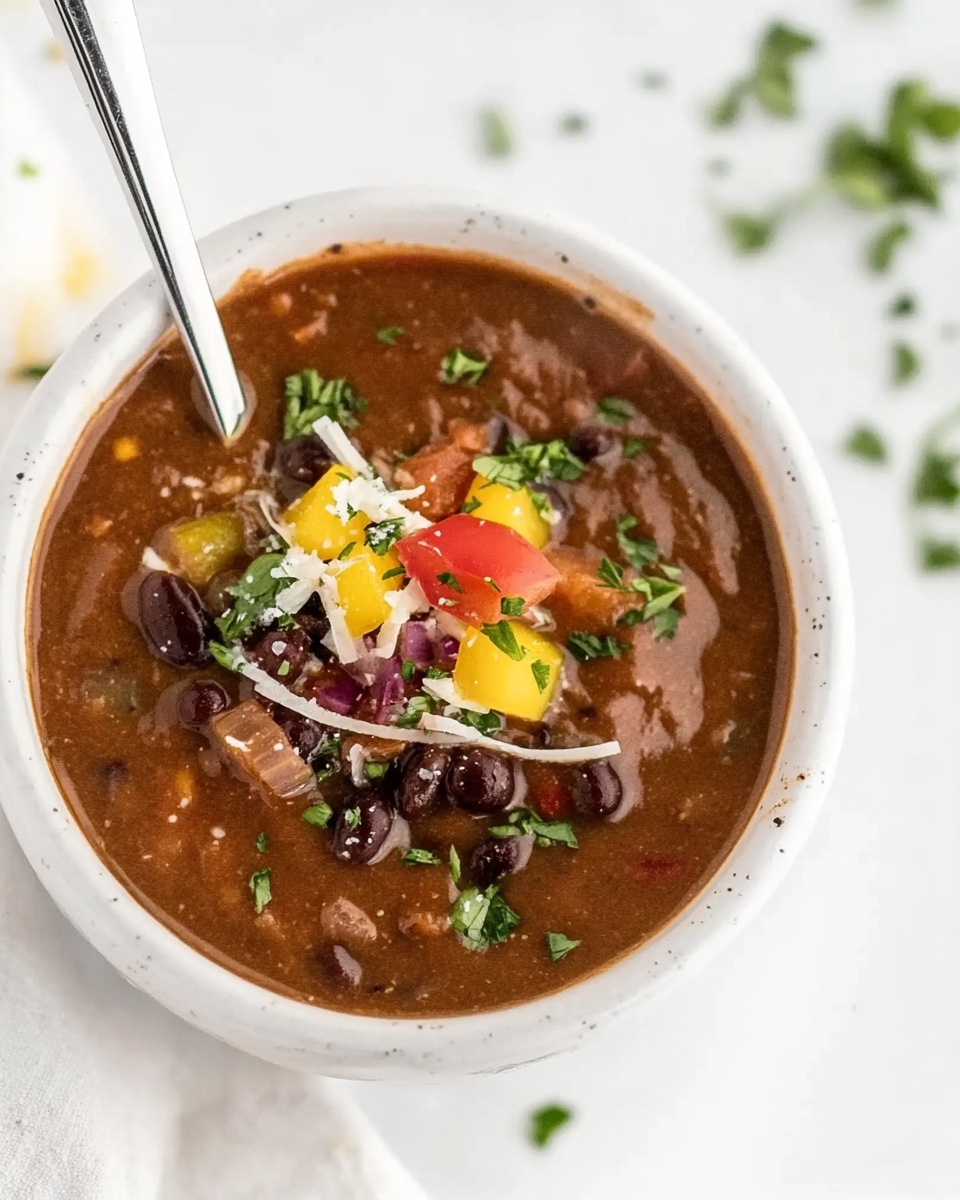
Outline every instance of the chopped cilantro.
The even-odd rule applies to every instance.
[[[644,619],[651,619],[655,639],[659,640],[663,638],[673,639],[679,624],[680,614],[676,608],[670,607],[652,614],[644,613]]]
[[[217,619],[215,623],[225,641],[234,641],[244,637],[259,624],[269,624],[276,610],[276,596],[294,580],[279,570],[284,554],[272,553],[259,556],[247,567],[238,582],[225,590],[234,598],[234,604],[224,615]]]
[[[631,644],[618,641],[609,634],[603,637],[584,631],[575,631],[568,636],[567,647],[578,662],[583,663],[591,659],[610,658],[616,658],[631,648]]]
[[[378,556],[384,555],[402,535],[404,522],[402,518],[396,518],[369,525],[365,531],[364,542]]]
[[[780,219],[781,214],[777,211],[766,215],[755,215],[739,212],[728,213],[723,218],[723,227],[736,253],[743,255],[753,254],[766,249],[772,241]]]
[[[268,836],[263,832],[258,834],[256,841],[256,847],[258,852],[262,854],[266,852],[268,848]]]
[[[588,131],[589,127],[589,120],[584,114],[577,112],[571,112],[564,115],[559,122],[559,129],[562,134],[567,135],[579,135]]]
[[[630,531],[638,525],[637,517],[627,514],[621,514],[616,521],[617,540],[621,551],[631,566],[640,571],[657,562],[659,558],[659,551],[655,542],[650,539],[633,536]]]
[[[440,865],[442,861],[438,855],[431,851],[425,849],[411,848],[406,852],[401,860],[403,864],[408,866],[419,865]]]
[[[405,330],[401,327],[389,326],[378,331],[376,335],[377,340],[384,344],[391,346],[395,345],[398,339],[405,334]]]
[[[369,761],[364,764],[364,775],[366,779],[374,780],[383,778],[387,773],[390,766],[389,762],[379,762]]]
[[[357,395],[346,379],[324,380],[314,368],[306,368],[297,374],[287,377],[285,381],[286,411],[284,421],[284,440],[290,440],[312,432],[314,423],[324,415],[347,429],[354,428],[357,424],[356,415],[367,407],[368,402]]]
[[[486,157],[501,158],[510,156],[514,149],[514,138],[506,113],[499,108],[488,107],[481,110],[479,117],[481,148]]]
[[[501,729],[501,719],[495,712],[481,713],[465,709],[457,711],[456,718],[460,723],[477,730],[485,736],[490,736]]]
[[[15,371],[16,378],[23,380],[38,380],[44,377],[48,373],[51,368],[52,364],[38,363],[23,365]]]
[[[459,593],[463,594],[463,589],[453,572],[442,572],[437,575],[437,580],[445,586]]]
[[[887,461],[888,453],[886,444],[882,436],[874,429],[868,426],[862,425],[853,429],[844,443],[844,450],[850,455],[870,462],[883,463]]]
[[[408,659],[402,661],[401,670],[401,676],[404,682],[411,682],[418,668],[416,663]]]
[[[528,1136],[531,1143],[538,1148],[545,1148],[558,1131],[572,1120],[573,1114],[569,1108],[558,1104],[551,1104],[539,1108],[531,1114]]]
[[[513,836],[519,834],[535,836],[538,845],[543,847],[560,844],[565,845],[571,849],[578,849],[578,840],[571,824],[565,821],[546,821],[531,809],[519,808],[511,811],[508,820],[508,825],[489,828],[488,833],[498,837]]]
[[[328,824],[334,812],[327,803],[321,801],[305,809],[301,815],[301,819],[311,826],[318,828],[325,828]]]
[[[866,254],[867,266],[876,273],[886,273],[892,265],[895,252],[899,244],[911,236],[911,227],[904,220],[896,220],[880,230],[868,244]]]
[[[239,672],[243,657],[238,645],[226,646],[212,640],[208,642],[208,648],[212,656],[219,665],[230,671]]]
[[[625,426],[636,414],[635,406],[630,402],[614,396],[608,396],[598,402],[597,409],[606,422],[616,426]]]
[[[451,672],[435,666],[430,666],[426,672],[426,678],[432,680],[442,679],[451,677]]]
[[[960,568],[960,546],[957,542],[928,538],[923,539],[920,545],[920,561],[924,570],[931,571]]]
[[[549,957],[552,962],[560,961],[581,944],[581,940],[572,940],[561,933],[548,932],[544,935]]]
[[[461,876],[461,864],[458,852],[455,847],[451,844],[449,851],[449,865],[451,877],[455,884],[459,883]]]
[[[956,505],[960,495],[960,454],[948,452],[940,449],[934,444],[927,447],[923,452],[915,478],[913,494],[914,502],[918,505],[939,504],[949,506]]]
[[[461,893],[451,908],[450,915],[451,926],[461,935],[461,940],[468,949],[480,949],[503,942],[520,923],[520,918],[506,903],[498,886],[492,885],[482,892],[476,887],[468,888]]]
[[[647,440],[638,437],[628,436],[623,438],[622,447],[622,454],[625,459],[632,459],[647,449]]]
[[[598,577],[602,586],[619,590],[623,587],[624,569],[609,558],[604,557],[598,570]]]
[[[383,573],[381,577],[384,581],[404,574],[406,569],[402,566],[397,566]]]
[[[793,29],[780,22],[773,22],[764,32],[759,43],[754,66],[750,74],[734,82],[710,110],[710,119],[713,126],[722,127],[735,123],[740,117],[744,101],[752,95],[766,111],[776,116],[788,118],[795,117],[797,110],[793,72],[794,59],[815,49],[818,43],[812,36]]]
[[[464,503],[460,511],[465,514],[469,514],[473,512],[481,506],[481,501],[476,498],[472,498]]]
[[[522,443],[510,438],[507,444],[506,453],[499,455],[483,455],[474,460],[473,469],[491,483],[495,482],[515,491],[527,483],[545,483],[553,479],[569,482],[577,480],[584,473],[585,465],[572,452],[565,441],[558,439],[544,443],[528,442]]]
[[[538,691],[541,693],[546,689],[549,683],[551,671],[549,665],[539,660],[535,660],[531,665],[531,669]]]
[[[469,386],[476,386],[480,381],[489,366],[489,361],[462,349],[458,348],[449,353],[441,362],[441,379],[443,383],[450,385],[463,381]]]
[[[622,624],[628,627],[633,627],[644,621],[644,615],[642,609],[630,609],[623,614],[618,620],[617,624]]]
[[[903,293],[894,298],[887,311],[889,316],[895,318],[913,316],[917,312],[918,306],[916,298],[911,294],[907,293]]]
[[[40,173],[39,167],[34,163],[25,159],[21,159],[17,165],[17,174],[22,178],[30,178],[37,177]]]
[[[361,814],[359,806],[354,806],[348,808],[343,811],[344,822],[349,830],[353,830],[357,829],[361,821]]]
[[[272,872],[270,868],[265,868],[252,874],[249,881],[249,886],[253,899],[255,911],[257,915],[261,914],[272,898],[271,887],[271,878]]]
[[[420,723],[421,717],[426,713],[436,713],[436,704],[433,698],[426,694],[419,694],[410,698],[404,711],[395,722],[399,728],[416,728]]]
[[[523,597],[502,597],[500,606],[502,614],[506,616],[518,616],[522,613],[525,603]]]
[[[891,376],[893,384],[897,386],[903,386],[911,382],[919,375],[922,365],[922,361],[917,351],[910,344],[903,342],[896,342],[892,347],[892,357]]]
[[[289,674],[291,665],[288,660],[284,660],[280,664],[277,670],[278,677],[284,677]]]
[[[500,593],[501,589],[493,578],[489,576],[484,576],[484,582],[486,582],[495,592]]]
[[[337,559],[343,561],[347,560],[351,555],[356,546],[356,541],[351,541],[341,549],[341,550],[337,555]]]
[[[508,621],[501,620],[495,624],[482,624],[482,631],[496,647],[514,661],[521,661],[526,654],[526,649],[521,647],[518,642],[514,630]]]

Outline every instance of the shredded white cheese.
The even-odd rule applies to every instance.
[[[365,784],[365,765],[368,760],[368,756],[362,744],[357,742],[350,747],[349,756],[351,781],[357,789]]]
[[[483,736],[476,730],[445,717],[426,714],[422,719],[423,729],[405,729],[391,725],[382,725],[341,715],[323,708],[315,701],[295,694],[252,663],[245,661],[241,666],[242,673],[253,681],[257,692],[273,702],[329,727],[371,736],[414,743],[449,744],[478,744],[505,755],[528,760],[561,763],[574,763],[612,757],[620,753],[620,743],[615,741],[594,745],[553,750],[522,747]]]
[[[341,426],[324,415],[313,424],[314,431],[324,442],[336,460],[355,471],[359,475],[370,479],[373,475],[372,468],[355,447]]]
[[[465,624],[448,612],[438,609],[435,613],[436,622],[439,629],[444,633],[452,637],[458,641],[462,640],[466,633],[468,628]]]
[[[381,625],[374,654],[378,657],[389,658],[395,653],[398,637],[403,625],[417,612],[429,610],[429,603],[426,599],[419,584],[414,579],[405,588],[391,592],[386,592],[384,599],[391,609],[390,617]]]
[[[404,506],[404,501],[419,496],[425,489],[422,485],[411,489],[390,491],[380,478],[369,479],[358,476],[350,479],[345,479],[335,485],[331,492],[333,503],[326,508],[344,524],[350,520],[353,513],[362,513],[376,523],[398,519],[403,521],[402,530],[404,534],[429,527],[432,523],[420,514],[412,512]]]
[[[274,578],[290,577],[294,582],[277,593],[276,602],[283,613],[293,614],[299,611],[319,588],[327,575],[327,564],[313,552],[309,553],[296,547],[290,547],[279,565],[270,572]]]
[[[480,713],[487,713],[491,711],[488,707],[464,698],[457,692],[453,678],[430,679],[426,677],[423,681],[423,689],[440,701],[458,710],[465,710]]]
[[[171,569],[170,565],[158,555],[152,547],[146,546],[143,552],[141,560],[143,566],[150,570],[156,570],[170,573]]]

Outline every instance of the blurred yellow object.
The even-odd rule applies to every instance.
[[[222,511],[206,514],[196,519],[177,522],[164,528],[155,538],[154,547],[161,558],[170,564],[176,574],[181,575],[198,588],[206,586],[214,575],[228,567],[244,550],[244,526],[242,518],[235,512]]]
[[[322,559],[333,559],[352,542],[361,543],[365,529],[370,522],[364,514],[358,513],[344,524],[331,509],[334,505],[333,489],[339,484],[356,477],[355,472],[343,465],[335,464],[301,497],[286,510],[283,520],[292,527],[296,543],[306,551],[315,553]]]
[[[521,650],[526,652],[520,661],[515,660],[498,648],[487,635],[474,629],[468,631],[461,642],[453,677],[457,693],[464,698],[506,714],[534,721],[542,719],[558,683],[563,656],[560,648],[521,622],[509,621],[509,625]]]
[[[464,509],[477,518],[489,520],[513,529],[537,548],[542,548],[550,539],[550,527],[537,510],[528,487],[510,489],[501,484],[490,482],[481,475],[476,475],[470,487]]]
[[[404,583],[402,571],[386,579],[382,577],[402,565],[392,549],[381,555],[376,554],[362,542],[336,573],[338,596],[350,635],[356,639],[376,629],[390,616],[391,608],[386,599],[388,593],[398,590]]]
[[[122,463],[134,460],[140,455],[140,446],[136,439],[128,436],[123,436],[115,440],[113,447],[113,453],[115,460]]]

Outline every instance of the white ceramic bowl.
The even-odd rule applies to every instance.
[[[74,821],[47,766],[33,718],[24,634],[29,565],[45,507],[69,455],[92,414],[168,325],[158,284],[146,276],[127,290],[82,334],[41,383],[6,448],[0,469],[7,501],[0,522],[0,757],[3,806],[19,842],[50,895],[75,926],[128,980],[191,1023],[255,1055],[285,1066],[356,1078],[408,1078],[503,1069],[575,1046],[600,1025],[661,994],[718,949],[770,895],[807,836],[826,792],[840,746],[851,673],[853,640],[851,598],[839,526],[823,476],[790,408],[772,380],[727,327],[687,291],[649,261],[592,230],[533,204],[424,189],[371,189],[311,197],[247,218],[204,239],[202,249],[214,292],[221,296],[247,268],[270,270],[336,242],[380,241],[481,249],[519,261],[592,290],[612,288],[651,310],[650,333],[695,376],[725,415],[763,479],[783,543],[797,617],[795,684],[780,755],[758,809],[715,879],[661,934],[621,962],[556,995],[493,1013],[439,1020],[395,1020],[347,1015],[291,1001],[247,982],[189,948],[139,905],[108,872]]]

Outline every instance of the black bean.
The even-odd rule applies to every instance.
[[[514,797],[515,783],[513,768],[505,759],[481,748],[474,747],[454,751],[445,781],[447,796],[453,805],[477,816],[502,811],[508,807]]]
[[[334,827],[331,846],[334,855],[342,861],[358,864],[367,864],[377,855],[390,832],[395,818],[395,811],[382,792],[364,790],[362,794],[354,794],[352,806],[348,801],[345,807],[338,813]]]
[[[270,676],[288,686],[300,675],[310,652],[311,640],[306,631],[297,628],[286,630],[278,629],[263,636],[252,648],[252,657],[255,663]]]
[[[516,869],[520,863],[521,841],[519,835],[503,838],[490,838],[475,848],[470,857],[468,867],[471,877],[479,888],[485,889]]]
[[[208,619],[196,590],[186,581],[170,573],[152,570],[141,581],[138,592],[138,611],[141,628],[149,648],[160,659],[180,668],[205,666],[212,659],[206,644],[209,631]]]
[[[306,761],[310,761],[325,738],[324,730],[318,723],[304,716],[288,712],[276,712],[274,718],[287,737],[296,753]]]
[[[177,718],[179,723],[186,728],[197,730],[204,728],[213,716],[227,709],[230,704],[229,696],[219,684],[210,680],[197,680],[186,685],[179,693],[177,699]]]
[[[342,990],[359,986],[362,976],[362,968],[343,946],[324,942],[317,954],[317,959],[329,982],[335,987]]]
[[[423,816],[436,809],[441,799],[443,782],[450,760],[450,752],[442,747],[425,746],[414,750],[403,766],[401,778],[396,794],[396,801],[400,814],[407,819],[414,819]]]
[[[295,617],[298,626],[306,632],[310,640],[311,652],[323,662],[330,661],[333,657],[330,651],[323,643],[322,639],[328,635],[330,626],[318,594],[314,593]]]
[[[319,480],[334,463],[323,441],[315,435],[309,434],[284,443],[278,449],[274,463],[274,467],[281,490],[287,498],[293,498],[302,493],[304,489]]]
[[[616,439],[612,434],[605,430],[592,426],[579,426],[573,430],[568,440],[568,444],[572,453],[583,462],[587,463],[607,452],[614,446]]]
[[[617,811],[622,799],[622,786],[618,775],[609,762],[602,761],[588,764],[579,768],[573,773],[571,790],[575,807],[582,813],[598,817],[609,817]]]

